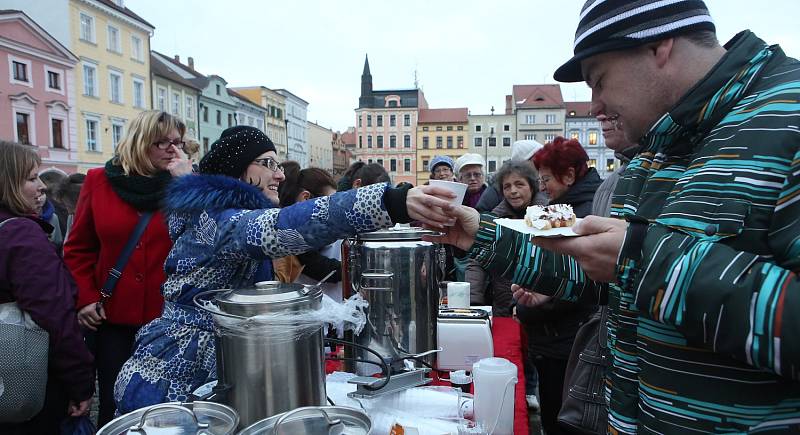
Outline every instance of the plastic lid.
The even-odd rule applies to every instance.
[[[504,373],[512,371],[516,373],[518,367],[506,359],[495,357],[480,359],[473,367],[473,371],[479,370],[492,373]]]
[[[462,385],[470,384],[472,381],[472,376],[468,374],[465,370],[459,370],[450,372],[450,380],[451,384]]]

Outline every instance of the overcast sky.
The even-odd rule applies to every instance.
[[[430,0],[383,1],[317,0],[126,0],[126,5],[156,27],[150,46],[165,55],[192,56],[200,73],[221,75],[232,86],[262,85],[272,88],[285,88],[309,102],[308,120],[337,131],[354,124],[365,53],[369,55],[374,89],[413,88],[415,72],[431,108],[468,107],[472,114],[488,114],[492,106],[501,114],[504,108],[504,98],[514,84],[554,83],[551,73],[572,54],[572,43],[582,0],[522,0],[514,1]],[[768,43],[780,43],[789,56],[800,57],[800,28],[797,24],[800,8],[799,0],[772,0],[761,2],[739,0],[705,0],[716,23],[718,36],[724,43],[739,31],[749,28]],[[562,85],[565,101],[588,100],[590,95],[585,84]]]

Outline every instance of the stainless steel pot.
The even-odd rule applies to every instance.
[[[197,402],[187,403],[173,402],[146,407],[116,418],[98,430],[97,435],[147,434],[151,435],[160,434],[203,435],[230,435],[234,433],[239,423],[239,416],[231,407],[217,403],[209,402]]]
[[[353,340],[358,344],[369,347],[382,355],[385,361],[394,361],[392,370],[401,371],[404,365],[398,357],[423,353],[435,349],[437,344],[436,336],[439,292],[438,283],[443,274],[445,257],[444,251],[440,246],[422,240],[422,236],[433,232],[419,228],[396,228],[363,234],[343,244],[343,259],[349,294],[358,293],[369,302],[367,326]],[[347,370],[363,376],[380,372],[380,368],[376,365],[347,361],[346,366]],[[363,350],[345,347],[348,356],[375,362],[375,356]],[[421,359],[433,365],[435,355],[427,355]]]
[[[222,313],[214,316],[217,329],[216,340],[218,377],[225,390],[223,401],[238,411],[243,426],[298,407],[324,405],[326,400],[322,325],[281,323],[273,326],[269,321],[270,314],[320,309],[323,291],[315,287],[269,281],[256,284],[256,288],[217,291],[213,301]],[[241,319],[258,315],[268,315],[252,328],[229,328],[230,317]]]
[[[286,435],[290,434],[327,435],[339,434],[346,435],[367,435],[371,428],[371,422],[368,416],[363,412],[354,408],[339,406],[324,406],[322,407],[304,407],[260,421],[242,430],[238,435]]]

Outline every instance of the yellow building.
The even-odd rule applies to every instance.
[[[84,172],[93,167],[101,166],[113,155],[116,145],[121,139],[129,121],[141,111],[151,109],[150,86],[150,37],[154,30],[153,26],[124,6],[123,1],[81,0],[69,0],[69,14],[71,50],[80,60],[76,66],[75,83],[79,171]]]
[[[266,125],[266,134],[274,143],[279,160],[283,161],[287,159],[287,151],[288,145],[286,134],[286,130],[287,124],[285,115],[286,101],[286,97],[273,90],[263,86],[254,86],[250,87],[243,87],[231,88],[248,99],[266,109],[265,121]]]
[[[416,158],[417,166],[417,185],[422,185],[430,179],[429,163],[434,156],[447,155],[455,160],[469,151],[468,108],[450,108],[448,109],[420,109],[416,132],[417,138]]]

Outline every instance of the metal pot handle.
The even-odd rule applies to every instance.
[[[138,424],[130,428],[128,432],[140,432],[146,434],[147,433],[144,427],[149,414],[154,411],[166,409],[170,409],[187,413],[191,416],[196,426],[197,431],[209,428],[209,424],[199,422],[193,410],[183,406],[174,404],[165,404],[161,405],[155,405],[145,410]],[[205,432],[200,432],[200,434],[205,434]]]
[[[207,290],[196,294],[192,299],[192,301],[195,307],[210,314],[215,315],[232,318],[239,320],[247,320],[250,318],[226,313],[219,311],[213,311],[206,308],[201,304],[197,301],[200,297],[208,295],[225,291],[229,291],[232,289],[216,289],[212,290]]]
[[[361,274],[360,286],[360,290],[383,291],[390,291],[393,287],[393,283],[394,273],[390,272],[365,272]]]
[[[326,421],[329,427],[339,425],[343,425],[341,419],[336,419],[332,420],[328,414],[324,409],[315,407],[303,407],[285,413],[278,419],[274,427],[274,435],[279,435],[280,426],[292,415],[306,411],[318,411],[322,414]],[[328,433],[330,434],[330,428]]]

